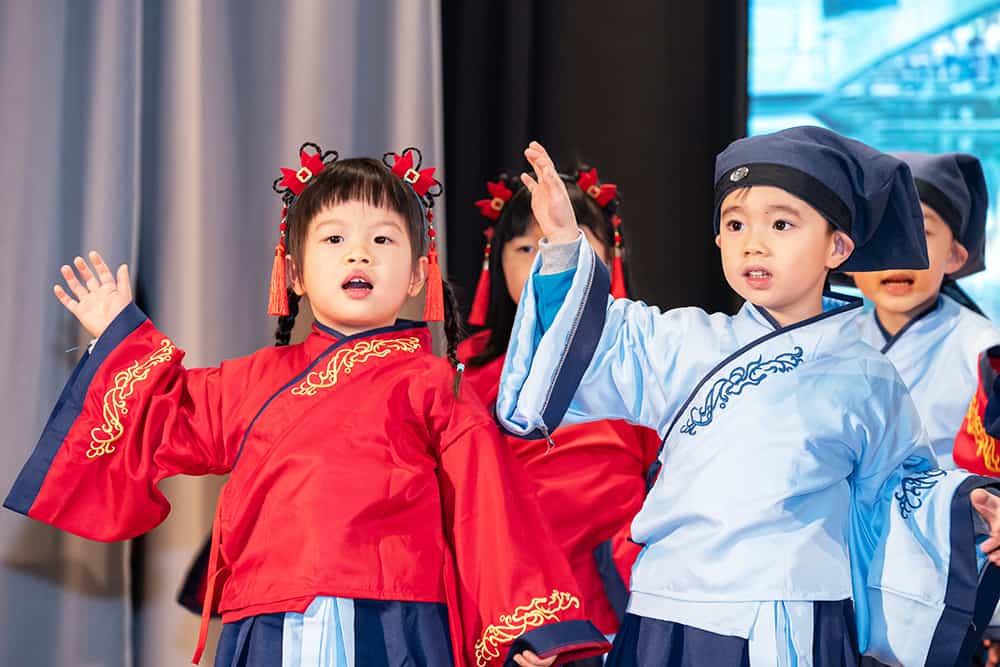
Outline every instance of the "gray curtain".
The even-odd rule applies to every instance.
[[[33,446],[59,390],[87,343],[79,327],[50,294],[61,264],[91,248],[101,249],[110,263],[130,262],[138,298],[154,321],[186,351],[188,366],[212,365],[270,344],[273,324],[265,314],[267,285],[278,220],[278,199],[269,190],[279,166],[293,165],[299,143],[312,139],[345,155],[377,155],[409,145],[421,146],[429,165],[443,165],[438,0],[250,0],[37,0],[0,0],[0,268],[4,281],[0,337],[6,374],[0,395],[5,437],[0,453],[0,490],[5,494]],[[187,664],[193,648],[199,620],[173,603],[181,576],[209,528],[219,480],[175,478],[162,485],[174,508],[166,521],[146,538],[142,573],[130,582],[128,545],[91,543],[50,529],[6,510],[0,514],[0,665],[156,666]]]

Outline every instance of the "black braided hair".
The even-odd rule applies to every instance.
[[[299,308],[300,296],[295,293],[293,289],[288,288],[287,292],[289,311],[289,315],[278,317],[278,324],[275,333],[275,346],[285,346],[289,345],[291,335]]]
[[[465,336],[462,317],[456,296],[452,285],[446,280],[442,279],[442,285],[444,301],[444,331],[447,345],[446,350],[447,359],[456,371],[454,386],[454,394],[458,396],[462,376],[464,372],[464,365],[459,360],[457,354],[458,345]]]

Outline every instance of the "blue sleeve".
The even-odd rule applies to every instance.
[[[536,302],[537,324],[542,333],[548,330],[554,321],[570,290],[576,270],[572,269],[560,273],[550,274],[536,274],[532,280]]]
[[[938,470],[915,406],[900,379],[895,375],[878,379],[858,432],[863,445],[852,479],[851,562],[859,644],[862,652],[887,664],[969,664],[971,651],[984,630],[1000,593],[996,568],[984,561],[977,547],[977,516],[969,497],[974,488],[988,488],[998,481],[955,470]]]

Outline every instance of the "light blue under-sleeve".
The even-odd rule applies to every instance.
[[[534,291],[537,304],[538,327],[543,334],[551,326],[571,287],[575,269],[571,269],[560,273],[548,274],[538,274],[533,281]]]

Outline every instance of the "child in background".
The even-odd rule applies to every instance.
[[[593,622],[606,635],[615,635],[625,612],[629,574],[639,547],[628,540],[628,525],[641,505],[646,486],[646,474],[656,458],[661,440],[655,431],[618,421],[601,421],[558,428],[549,438],[525,439],[509,435],[506,440],[538,490],[538,496],[555,535],[579,581]],[[503,175],[487,185],[491,197],[475,202],[489,223],[483,269],[468,323],[486,328],[463,342],[458,348],[458,357],[466,366],[464,382],[474,388],[487,407],[495,404],[515,312],[536,255],[541,231],[532,215],[530,191]],[[613,265],[611,295],[626,297],[621,250],[621,220],[617,214],[620,198],[616,185],[600,183],[596,169],[579,168],[573,177],[562,175],[580,228],[602,263]]]
[[[217,591],[224,624],[216,658],[218,667],[325,667],[411,665],[543,666],[607,651],[607,641],[585,618],[575,580],[545,526],[542,512],[487,411],[471,392],[460,390],[455,368],[432,354],[426,324],[396,319],[405,301],[427,285],[429,319],[445,317],[449,336],[458,330],[457,314],[437,271],[431,207],[441,188],[414,148],[376,160],[361,158],[343,160],[311,143],[300,148],[301,167],[285,170],[275,186],[286,204],[273,272],[269,313],[283,315],[279,336],[287,336],[298,297],[307,296],[317,321],[304,343],[265,349],[215,368],[187,369],[180,364],[183,354],[131,301],[127,266],[114,276],[97,253],[62,271],[69,292],[57,285],[56,296],[97,340],[70,378],[31,457],[4,503],[11,509],[91,539],[120,540],[144,533],[161,522],[170,509],[156,483],[173,474],[231,474],[220,496],[214,527],[205,612],[196,664],[205,640],[208,612]],[[455,338],[449,337],[449,358],[454,362]]]
[[[859,317],[862,338],[892,361],[914,400],[941,468],[961,467],[978,472],[981,455],[969,450],[952,452],[955,435],[966,414],[976,385],[978,352],[1000,342],[1000,330],[978,312],[954,281],[983,270],[988,195],[980,161],[972,155],[902,153],[895,155],[909,165],[921,203],[930,266],[925,270],[893,270],[852,274],[855,284],[875,307]],[[1000,466],[989,474],[1000,474]]]
[[[903,162],[822,128],[802,127],[736,141],[717,157],[715,225],[726,280],[747,301],[735,317],[685,307],[663,313],[642,303],[607,298],[608,272],[580,236],[565,189],[544,149],[535,142],[525,152],[538,177],[521,176],[533,194],[531,207],[547,239],[522,297],[502,377],[497,412],[505,427],[523,435],[549,432],[561,422],[620,419],[656,429],[665,437],[661,471],[632,525],[632,539],[645,545],[632,572],[629,610],[607,663],[614,666],[721,665],[810,665],[820,667],[856,665],[863,653],[889,664],[954,664],[970,656],[998,596],[993,562],[1000,562],[1000,500],[983,489],[996,481],[937,468],[915,407],[891,362],[860,340],[855,319],[861,300],[825,292],[829,271],[928,266],[919,203],[909,170]]]

